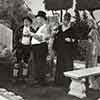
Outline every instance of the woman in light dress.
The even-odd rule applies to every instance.
[[[97,60],[99,53],[99,44],[100,46],[99,42],[100,44],[99,38],[99,34],[97,28],[97,26],[94,20],[93,19],[89,19],[91,20],[88,20],[88,24],[90,28],[89,36],[88,41],[90,44],[90,50],[87,60],[87,67],[97,67]],[[97,78],[94,76],[90,76],[89,79],[89,88],[95,89],[99,89],[100,88]]]

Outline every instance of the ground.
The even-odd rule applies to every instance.
[[[63,88],[59,87],[51,86],[35,87],[22,84],[22,85],[15,84],[17,85],[10,83],[12,82],[2,82],[1,84],[0,82],[0,87],[3,88],[4,88],[17,94],[18,95],[22,95],[20,96],[24,97],[25,100],[98,100],[96,99],[100,97],[99,94],[100,96],[100,91],[97,91],[89,90],[87,94],[88,97],[83,99],[75,98],[77,97],[67,95]]]
[[[67,93],[66,93],[64,88],[60,87],[52,86],[53,85],[38,87],[36,87],[23,84],[11,84],[13,83],[9,80],[8,80],[9,78],[7,72],[8,72],[7,68],[3,65],[0,64],[0,88],[4,88],[8,90],[9,91],[16,93],[16,94],[21,96],[26,100],[96,100],[100,97],[99,94],[100,96],[100,91],[96,91],[90,90],[87,91],[87,98],[82,99],[76,98],[77,97],[67,95]]]

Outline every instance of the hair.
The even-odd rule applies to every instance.
[[[31,24],[33,21],[29,16],[25,16],[23,19],[23,20],[27,19]]]
[[[47,20],[46,12],[45,12],[41,10],[37,12],[39,13],[34,17],[40,17],[44,19],[45,20]]]

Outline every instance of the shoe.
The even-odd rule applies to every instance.
[[[34,87],[40,87],[40,85],[38,81],[36,80],[32,80],[34,81],[30,81],[28,84],[29,86]]]

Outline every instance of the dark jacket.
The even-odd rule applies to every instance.
[[[71,42],[68,42],[64,39],[68,37],[68,38],[73,39],[71,38],[75,39],[76,38],[76,34],[75,36],[74,31],[72,27],[71,27],[67,30],[63,32],[62,30],[62,26],[59,26],[59,30],[58,34],[55,35],[55,38],[53,48],[54,50],[59,52],[63,52],[64,49],[70,47],[68,48],[72,48],[73,44],[72,40]]]

